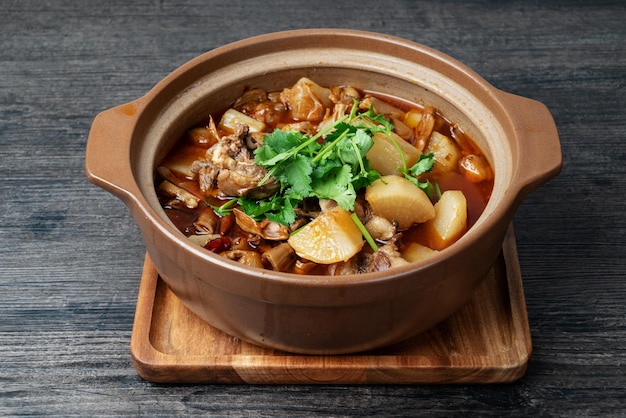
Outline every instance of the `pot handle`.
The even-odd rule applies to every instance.
[[[500,100],[509,112],[511,122],[517,139],[519,160],[517,162],[517,168],[513,179],[518,185],[520,191],[519,195],[520,199],[557,175],[562,167],[562,155],[559,137],[555,122],[547,106],[539,101],[500,91]],[[525,160],[521,160],[522,156],[526,156]]]
[[[130,147],[132,136],[142,105],[142,98],[101,112],[95,117],[88,136],[85,159],[85,168],[87,177],[90,181],[115,195],[124,201],[133,196],[132,190],[137,188],[131,168],[130,157]]]

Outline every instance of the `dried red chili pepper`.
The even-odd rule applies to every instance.
[[[219,237],[208,242],[204,247],[206,249],[215,253],[220,253],[229,249],[231,245],[230,239],[226,237]]]

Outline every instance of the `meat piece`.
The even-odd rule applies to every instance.
[[[202,192],[206,195],[210,194],[214,187],[216,177],[219,171],[219,169],[214,166],[211,161],[201,160],[197,160],[192,162],[190,169],[192,173],[197,174],[198,178],[198,184]],[[207,153],[208,156],[208,150]]]
[[[330,93],[329,97],[332,102],[336,104],[344,104],[352,107],[354,103],[354,100],[361,100],[361,93],[353,87],[349,86],[342,87],[334,86],[330,88]]]
[[[225,257],[243,264],[249,266],[260,268],[264,268],[263,262],[261,256],[258,252],[254,251],[235,250],[231,250],[222,252],[221,255]]]
[[[268,240],[285,240],[289,238],[289,229],[284,225],[265,219],[259,223],[239,209],[234,209],[233,211],[237,225],[246,232],[257,235]]]
[[[252,112],[258,105],[268,100],[267,94],[264,90],[256,88],[248,90],[241,95],[236,101],[233,107],[238,110],[244,113],[248,114]]]
[[[327,108],[323,119],[316,128],[318,132],[330,127],[334,125],[340,118],[349,113],[354,105],[354,100],[358,100],[360,96],[359,92],[355,89],[351,87],[331,87],[329,98],[333,104],[332,108]]]
[[[386,241],[392,238],[396,233],[396,228],[393,223],[388,220],[387,219],[377,215],[372,215],[364,225],[366,229],[370,234],[374,240],[379,240]]]
[[[279,95],[275,94],[267,94],[264,90],[258,89],[252,89],[245,92],[235,103],[233,107],[244,114],[263,122],[267,125],[273,126],[279,123],[283,116],[287,111],[286,107],[279,99]]]
[[[402,256],[395,243],[391,242],[379,247],[378,251],[373,254],[370,258],[367,272],[386,270],[391,267],[403,265],[409,263]]]
[[[355,202],[355,212],[373,239],[381,241],[387,241],[393,238],[397,231],[397,225],[382,217],[374,213],[369,203],[362,196],[358,196]]]
[[[379,250],[368,257],[367,256],[367,261],[364,269],[366,272],[383,271],[389,269],[391,266],[391,262],[388,256],[385,252]]]
[[[191,172],[198,174],[198,180],[201,191],[206,195],[211,194],[216,188],[222,196],[234,196],[238,197],[246,195],[255,198],[267,197],[275,192],[280,185],[272,178],[259,187],[259,183],[267,174],[267,169],[255,164],[252,151],[247,147],[247,143],[254,144],[254,140],[248,138],[249,130],[247,126],[242,124],[236,124],[234,134],[221,136],[217,143],[207,150],[204,159],[194,161],[191,166]]]
[[[378,251],[371,253],[361,252],[347,261],[333,264],[328,266],[326,273],[329,275],[336,275],[357,274],[387,270],[387,269],[409,263],[401,255],[396,245],[391,242],[379,247]]]
[[[291,87],[283,90],[280,95],[281,100],[289,110],[292,119],[300,121],[321,121],[326,113],[326,109],[331,107],[333,103],[329,98],[330,90],[320,86],[306,78],[301,78],[298,82]]]
[[[358,260],[360,255],[357,255],[344,262],[341,262],[328,265],[326,271],[326,275],[335,276],[351,274],[356,274],[360,273],[359,264]]]

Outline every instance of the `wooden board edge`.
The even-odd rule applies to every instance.
[[[374,362],[368,367],[346,365],[342,366],[322,367],[318,370],[311,368],[310,364],[285,366],[288,362],[268,362],[266,356],[191,356],[183,358],[160,352],[150,342],[150,327],[158,279],[158,274],[147,253],[145,258],[130,346],[133,365],[139,376],[145,380],[156,383],[221,384],[418,384],[476,384],[509,383],[516,381],[525,375],[532,349],[529,327],[514,233],[512,224],[504,240],[503,251],[515,331],[522,335],[524,352],[519,352],[515,362],[505,356],[501,359],[492,358],[492,367],[477,367],[456,365],[440,366],[408,365],[400,369],[385,366],[383,362]]]

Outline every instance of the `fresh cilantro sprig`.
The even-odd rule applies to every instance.
[[[441,195],[437,184],[429,181],[420,181],[418,177],[422,174],[430,171],[433,167],[435,162],[433,153],[425,154],[420,155],[418,160],[412,167],[408,167],[406,161],[404,153],[392,133],[394,126],[385,118],[383,114],[376,114],[371,106],[364,114],[363,120],[370,121],[370,123],[379,127],[377,132],[381,132],[389,138],[397,150],[400,156],[402,166],[397,170],[407,179],[425,192],[432,201],[435,195]]]
[[[382,114],[376,114],[370,106],[368,111],[364,113],[364,120],[368,120],[373,124],[379,127],[377,132],[381,132],[388,137],[399,153],[402,166],[397,170],[407,179],[425,192],[432,201],[439,188],[428,181],[422,182],[417,178],[422,174],[430,171],[435,164],[434,153],[420,155],[419,159],[412,167],[408,167],[404,153],[396,139],[392,134],[394,127]]]
[[[378,247],[375,241],[369,232],[363,224],[356,213],[352,213],[351,218],[355,224],[359,229],[363,236],[374,252],[378,251]]]
[[[207,204],[207,205],[211,207],[218,216],[225,216],[229,214],[232,210],[232,205],[233,207],[235,203],[239,203],[237,199],[232,199],[228,200],[223,204],[219,206]]]
[[[353,211],[358,189],[362,189],[381,177],[380,173],[370,167],[370,162],[365,156],[373,145],[373,135],[379,131],[391,138],[402,158],[402,166],[399,170],[403,175],[432,196],[432,185],[428,182],[421,182],[416,178],[422,173],[430,170],[434,161],[431,154],[422,158],[412,167],[407,167],[403,152],[391,134],[395,127],[381,114],[376,114],[371,106],[367,111],[358,113],[359,103],[355,100],[350,112],[311,137],[296,131],[285,131],[277,129],[264,137],[263,145],[255,151],[255,163],[267,168],[268,172],[258,185],[265,184],[272,176],[281,184],[280,190],[268,198],[261,200],[254,200],[243,197],[235,199],[246,213],[256,219],[266,218],[287,225],[293,223],[296,218],[294,209],[305,199],[310,197],[335,200],[343,209]]]
[[[436,194],[439,198],[441,193],[440,192],[437,183],[432,183],[428,180],[424,181],[420,181],[418,177],[422,174],[430,171],[435,163],[433,152],[428,154],[421,154],[417,162],[411,168],[404,168],[399,170],[405,177],[418,187],[424,191],[432,201]]]
[[[295,131],[284,131],[277,129],[272,133],[265,136],[263,145],[255,151],[255,162],[268,169],[268,173],[259,184],[265,183],[270,177],[274,177],[281,185],[279,192],[264,201],[250,201],[244,197],[239,199],[244,211],[254,217],[265,217],[287,225],[295,220],[294,208],[301,201],[309,197],[334,200],[346,210],[353,210],[358,190],[368,185],[380,176],[370,165],[365,156],[373,144],[373,127],[359,122],[363,114],[357,114],[358,102],[355,102],[349,114],[342,116],[336,122],[310,137]]]

